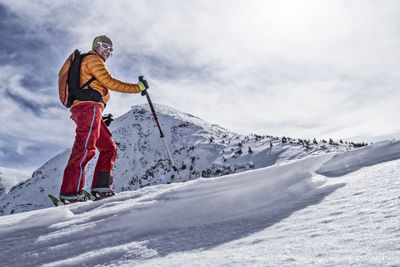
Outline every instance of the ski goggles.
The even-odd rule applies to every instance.
[[[97,42],[97,44],[101,45],[101,47],[105,49],[111,51],[109,52],[113,52],[114,49],[108,44],[103,42]]]

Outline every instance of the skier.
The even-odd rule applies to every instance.
[[[136,84],[126,83],[116,79],[111,76],[106,67],[104,62],[110,57],[113,51],[113,43],[109,37],[103,35],[95,38],[93,42],[90,54],[84,57],[81,64],[80,83],[81,86],[85,85],[88,93],[100,93],[102,97],[99,101],[75,100],[70,108],[72,120],[76,123],[76,133],[75,140],[69,160],[65,169],[59,197],[64,204],[87,200],[86,195],[82,191],[85,184],[85,166],[95,155],[96,147],[100,153],[95,169],[92,183],[91,192],[96,201],[116,194],[111,187],[113,181],[112,169],[117,155],[117,148],[110,132],[102,118],[102,112],[110,98],[110,94],[109,90],[125,93],[139,93],[146,89],[144,84],[145,80],[141,81]]]

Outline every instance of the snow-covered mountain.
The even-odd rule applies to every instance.
[[[400,229],[399,225],[400,167],[400,142],[387,141],[351,151],[317,155],[258,169],[216,178],[203,178],[183,183],[163,184],[120,193],[114,197],[100,201],[80,203],[0,217],[0,262],[5,266],[400,266]]]
[[[6,194],[10,191],[12,187],[23,181],[27,180],[30,176],[28,172],[13,169],[2,167],[0,167],[0,197]]]
[[[150,185],[187,181],[201,177],[215,177],[270,166],[278,163],[287,162],[307,157],[348,150],[352,148],[350,144],[327,142],[312,142],[308,140],[304,140],[255,135],[245,136],[233,133],[219,126],[210,124],[194,116],[160,105],[155,106],[161,126],[166,136],[166,140],[179,171],[178,176],[172,168],[164,146],[159,137],[159,133],[148,105],[133,106],[130,111],[116,119],[112,124],[110,128],[118,147],[118,155],[114,169],[114,187],[117,192],[133,190]],[[67,150],[51,159],[34,173],[30,179],[13,187],[9,193],[0,198],[0,214],[5,215],[49,207],[52,205],[47,196],[49,194],[59,195],[63,172],[71,150]],[[96,159],[87,164],[86,189],[89,189]]]

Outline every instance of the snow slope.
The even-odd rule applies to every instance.
[[[169,147],[179,170],[179,176],[173,171],[152,115],[147,105],[133,106],[130,111],[115,120],[111,125],[111,130],[118,147],[118,156],[113,170],[114,174],[114,188],[118,192],[134,190],[151,185],[180,182],[196,179],[200,177],[215,177],[273,165],[277,163],[292,161],[297,159],[351,149],[351,145],[347,144],[306,143],[302,140],[286,138],[286,143],[279,137],[250,135],[244,136],[232,133],[216,125],[210,124],[198,118],[162,105],[155,105],[156,110]],[[70,149],[51,159],[34,173],[30,179],[12,188],[8,194],[0,197],[0,215],[5,215],[49,207],[52,205],[47,196],[49,194],[58,195],[62,180],[63,172],[70,154]],[[85,189],[90,190],[91,180],[96,160],[95,158],[86,167],[86,184]]]
[[[164,184],[121,193],[115,197],[97,202],[79,203],[61,207],[45,209],[0,217],[0,262],[6,266],[70,266],[74,265],[101,266],[305,266],[342,266],[359,265],[400,266],[400,227],[398,223],[400,194],[400,142],[383,142],[369,147],[343,153],[320,155],[277,165],[216,178],[199,179],[184,183]],[[342,166],[354,166],[343,171]],[[335,178],[324,176],[325,171]]]

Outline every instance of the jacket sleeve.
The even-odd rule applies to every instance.
[[[105,87],[110,90],[111,90],[123,93],[140,93],[140,87],[136,84],[126,83],[112,77],[106,67],[104,63],[99,57],[95,56],[90,56],[92,57],[88,58],[87,66],[89,70],[96,79],[99,82]]]

